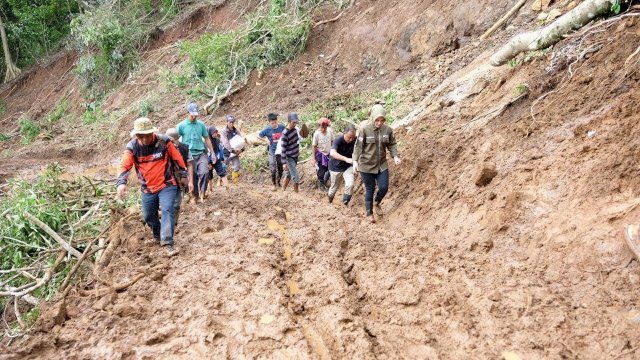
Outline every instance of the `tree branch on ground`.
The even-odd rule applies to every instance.
[[[606,14],[610,12],[612,1],[606,0],[586,0],[567,13],[560,17],[555,21],[549,25],[539,30],[520,34],[514,37],[505,45],[498,50],[491,58],[490,63],[494,66],[499,66],[504,64],[522,52],[543,49],[555,44],[566,36],[569,32],[579,29],[597,17]]]

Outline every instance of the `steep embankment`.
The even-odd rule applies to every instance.
[[[305,189],[299,194],[270,192],[259,186],[241,185],[227,193],[218,189],[214,197],[200,207],[186,206],[178,236],[183,252],[170,260],[162,258],[160,250],[141,241],[148,236],[138,221],[127,223],[113,232],[125,242],[104,275],[106,282],[121,285],[141,273],[147,274],[125,291],[95,297],[92,290],[106,285],[98,282],[83,283],[66,301],[66,316],[56,317],[56,308],[43,314],[38,331],[27,341],[13,346],[5,358],[91,357],[122,358],[495,358],[509,350],[523,358],[637,359],[638,355],[640,266],[622,241],[622,225],[638,220],[638,114],[638,55],[633,56],[640,38],[636,15],[579,34],[558,44],[552,53],[515,67],[492,68],[486,65],[491,52],[465,39],[487,27],[489,21],[456,35],[460,48],[434,58],[426,51],[392,76],[384,73],[392,60],[373,70],[348,71],[359,42],[344,46],[333,56],[326,50],[356,34],[373,41],[378,28],[382,40],[364,48],[383,59],[402,59],[391,34],[401,34],[414,20],[416,33],[426,31],[421,22],[445,13],[454,25],[457,13],[473,14],[462,5],[449,5],[451,12],[428,12],[437,2],[422,2],[425,11],[421,14],[398,2],[398,23],[382,21],[389,8],[377,2],[362,2],[335,23],[332,34],[321,28],[313,34],[310,51],[297,62],[268,72],[220,110],[259,117],[265,109],[287,110],[331,91],[388,81],[414,70],[416,80],[407,92],[416,92],[419,103],[406,125],[397,129],[404,164],[392,168],[392,190],[384,205],[387,215],[381,224],[373,226],[362,221],[361,186],[350,208],[326,204],[321,194]],[[536,17],[526,6],[514,24],[526,22]],[[348,32],[360,21],[370,24],[368,30]],[[414,50],[420,36],[409,36]],[[316,61],[321,53],[330,60]]]

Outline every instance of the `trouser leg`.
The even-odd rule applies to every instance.
[[[290,158],[287,158],[288,170],[291,178],[294,184],[299,184],[300,181],[298,172],[297,167],[297,159],[292,158],[288,157]]]
[[[384,171],[379,173],[376,177],[378,188],[378,190],[375,196],[374,202],[376,203],[380,203],[388,192],[389,184],[389,171],[388,169]]]
[[[158,193],[158,197],[160,209],[162,212],[160,236],[161,245],[173,245],[173,237],[175,225],[174,212],[174,208],[177,186],[167,186]]]
[[[353,167],[350,167],[344,171],[342,175],[345,184],[343,198],[343,202],[346,206],[350,201],[352,196],[352,191],[354,184],[354,176]]]
[[[361,172],[362,179],[365,187],[365,208],[367,215],[373,215],[373,197],[376,185],[376,174],[369,173],[365,173]]]
[[[343,172],[338,172],[330,171],[331,181],[331,185],[328,192],[328,196],[332,198],[334,197],[337,192],[338,189],[343,180]]]
[[[208,160],[206,154],[201,154],[194,158],[194,162],[196,166],[196,169],[197,187],[195,187],[198,195],[205,195],[208,183]]]
[[[177,225],[180,213],[181,206],[182,200],[182,190],[180,187],[176,187],[176,194],[174,202],[174,226],[176,226]]]
[[[142,205],[142,209],[143,219],[146,225],[150,227],[153,233],[154,238],[160,239],[161,235],[160,233],[161,228],[158,216],[159,203],[158,194],[154,194],[142,193],[141,199]]]

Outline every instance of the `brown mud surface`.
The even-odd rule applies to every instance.
[[[261,184],[242,184],[228,193],[219,189],[201,206],[185,205],[176,237],[182,253],[167,260],[159,248],[142,242],[150,235],[137,220],[115,230],[123,245],[101,278],[113,284],[122,284],[142,273],[144,277],[124,291],[91,298],[90,292],[99,282],[80,283],[67,299],[65,317],[58,311],[44,312],[36,332],[2,349],[0,359],[47,358],[142,359],[146,358],[383,359],[492,359],[516,355],[523,359],[637,359],[640,355],[640,265],[627,248],[622,235],[623,225],[640,221],[640,129],[639,56],[631,57],[640,41],[638,16],[617,21],[605,31],[563,40],[548,54],[516,67],[491,68],[487,64],[493,45],[473,40],[510,6],[488,0],[463,6],[440,1],[390,2],[395,12],[382,2],[360,1],[339,20],[314,30],[309,50],[296,61],[256,77],[216,114],[234,111],[255,124],[270,110],[286,111],[338,92],[361,90],[374,83],[383,87],[409,75],[414,81],[403,95],[415,97],[415,110],[404,123],[395,123],[403,164],[391,167],[391,190],[384,203],[385,219],[373,226],[363,221],[361,184],[349,209],[329,204],[307,181],[300,194],[272,192]],[[497,44],[537,17],[526,4],[512,27],[491,38]],[[162,127],[174,123],[182,102],[162,108]],[[119,137],[126,138],[130,119],[122,119]],[[115,147],[105,151],[115,159],[120,149]],[[306,180],[313,176],[309,165],[304,166]],[[329,12],[317,15],[325,20],[336,15]],[[366,54],[373,54],[376,66],[371,66]],[[414,35],[402,35],[413,26]],[[413,54],[406,58],[407,42]]]

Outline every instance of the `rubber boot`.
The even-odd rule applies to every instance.
[[[232,171],[232,181],[235,185],[236,184],[239,182],[240,173],[237,171]]]
[[[350,195],[344,194],[343,196],[343,200],[342,200],[344,205],[346,206],[348,205],[350,201],[352,196]]]
[[[299,190],[299,185],[298,183],[294,183],[293,186],[294,192],[296,192],[296,194]]]
[[[371,201],[365,201],[365,206],[367,217],[371,223],[375,223],[376,222],[375,217],[373,213],[373,202]]]
[[[277,191],[276,177],[274,173],[272,176],[272,181],[273,187],[272,191]]]
[[[283,176],[278,176],[276,180],[276,183],[277,187],[282,187],[281,181],[282,177]]]
[[[286,189],[289,184],[291,180],[290,178],[285,178],[283,187],[283,191],[286,191]]]

